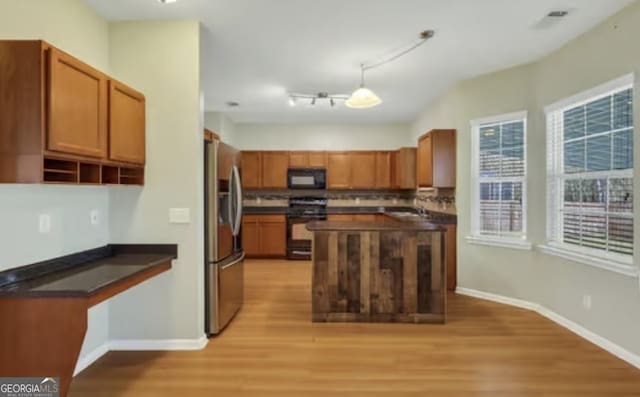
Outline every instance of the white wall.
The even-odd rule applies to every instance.
[[[236,129],[235,124],[229,117],[222,113],[218,112],[206,112],[204,115],[204,123],[205,127],[219,135],[222,141],[233,146],[236,133]]]
[[[235,134],[233,138],[233,143],[238,149],[247,150],[389,150],[407,146],[416,146],[416,141],[410,139],[410,129],[408,124],[263,124],[239,123],[235,126]]]
[[[529,112],[527,163],[528,171],[528,235],[533,244],[543,244],[546,240],[546,169],[545,120],[542,108],[556,101],[628,73],[636,71],[636,120],[640,120],[640,85],[640,55],[635,38],[640,37],[640,3],[636,3],[539,62],[479,77],[460,83],[438,101],[427,108],[412,127],[412,135],[416,137],[432,128],[454,128],[458,129],[457,166],[458,250],[459,286],[539,303],[636,354],[640,354],[640,290],[637,279],[605,270],[547,255],[537,251],[518,251],[509,249],[471,245],[464,238],[470,234],[470,199],[471,167],[470,120],[477,118],[524,110]],[[635,183],[635,218],[640,214],[640,184]],[[582,296],[590,293],[593,303],[589,312],[582,307]],[[640,139],[635,139],[635,159],[639,158]],[[634,177],[640,181],[640,167],[635,167]],[[637,232],[635,255],[640,254]]]
[[[172,270],[116,297],[110,303],[110,339],[116,342],[124,340],[197,339],[204,334],[204,299],[203,158],[203,128],[200,95],[199,43],[200,31],[199,23],[194,21],[146,21],[142,22],[120,22],[111,24],[110,33],[111,50],[110,55],[111,73],[124,82],[131,85],[145,94],[147,107],[147,157],[145,185],[142,190],[112,189],[110,193],[110,234],[112,242],[143,243],[179,243],[178,259]],[[168,211],[173,207],[191,209],[191,224],[168,224]]]
[[[0,252],[0,271],[79,251],[106,245],[109,241],[109,228],[108,187],[99,187],[0,185],[0,239],[3,243]],[[101,70],[108,72],[108,24],[81,0],[0,0],[0,39],[43,39]],[[81,357],[107,341],[108,302],[90,309],[88,329],[82,350]],[[38,216],[43,213],[52,215],[52,232],[44,235],[38,232]],[[101,224],[91,227],[89,215],[94,208],[100,212]]]

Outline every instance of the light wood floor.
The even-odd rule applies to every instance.
[[[308,397],[317,396],[546,396],[640,396],[640,371],[548,320],[532,312],[471,298],[452,295],[450,299],[450,322],[446,325],[377,324],[311,324],[310,319],[310,263],[270,261],[249,261],[246,265],[246,301],[243,309],[224,333],[211,341],[204,350],[193,352],[111,352],[74,379],[69,396],[73,397],[170,396],[284,396]]]

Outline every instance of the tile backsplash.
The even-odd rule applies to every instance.
[[[310,196],[327,197],[329,207],[349,207],[353,206],[376,207],[421,207],[433,211],[451,214],[456,214],[455,193],[454,189],[427,191],[402,191],[392,190],[386,191],[382,190],[368,191],[350,190],[326,191],[322,190],[314,191],[284,190],[249,190],[244,192],[244,205],[254,207],[287,207],[289,197]]]

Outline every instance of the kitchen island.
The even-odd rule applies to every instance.
[[[307,229],[313,232],[312,317],[313,322],[385,322],[442,323],[446,322],[446,273],[444,257],[444,230],[442,226],[419,220],[399,220],[388,217],[378,221],[315,221],[308,224]]]

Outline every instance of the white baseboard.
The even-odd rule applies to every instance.
[[[456,293],[482,299],[517,307],[533,311],[564,327],[569,330],[639,369],[640,369],[640,356],[634,353],[629,351],[609,340],[566,318],[558,314],[539,304],[495,294],[462,287],[457,287]]]
[[[74,377],[88,367],[109,351],[177,351],[200,350],[207,346],[209,339],[203,334],[199,339],[177,339],[141,340],[118,340],[110,341],[98,347],[80,358],[74,371]]]
[[[76,365],[74,372],[74,376],[75,376],[84,370],[104,355],[109,351],[109,343],[104,343],[85,355],[80,357]]]
[[[176,339],[142,340],[115,340],[110,342],[110,351],[161,351],[184,350],[199,350],[204,348],[208,342],[208,338],[203,334],[199,339]]]
[[[492,301],[533,311],[537,311],[539,305],[526,301],[518,299],[494,294],[462,287],[457,287],[455,292],[458,294],[474,297],[486,300]]]

